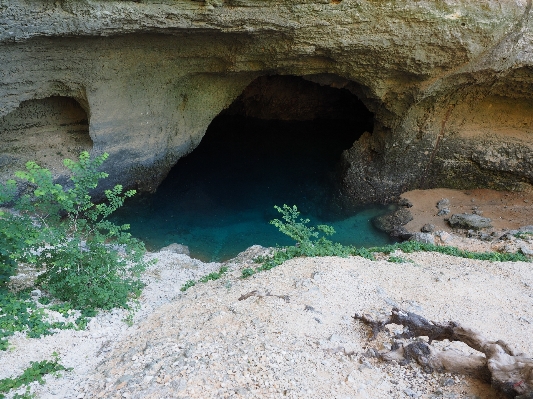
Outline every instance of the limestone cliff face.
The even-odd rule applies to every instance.
[[[533,179],[533,22],[531,0],[441,1],[322,0],[270,1],[248,0],[165,1],[118,2],[114,1],[49,1],[29,2],[5,0],[0,3],[0,174],[2,179],[28,159],[36,159],[36,151],[26,144],[28,135],[41,139],[48,165],[55,165],[58,177],[63,172],[58,161],[76,149],[90,149],[94,153],[109,152],[110,185],[116,182],[153,190],[178,159],[195,148],[213,118],[232,103],[254,79],[266,75],[293,75],[336,88],[344,88],[357,95],[374,115],[374,131],[361,137],[343,156],[340,172],[345,193],[355,203],[388,200],[407,188],[444,186],[530,189]],[[66,103],[71,106],[54,111],[44,120],[28,125],[23,122],[27,112]],[[88,137],[80,137],[84,118]],[[55,135],[46,133],[58,126]]]

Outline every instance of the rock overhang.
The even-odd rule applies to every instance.
[[[195,149],[211,120],[232,103],[253,80],[262,75],[291,75],[302,76],[325,85],[347,88],[356,94],[375,115],[375,133],[358,143],[343,156],[343,179],[346,195],[355,202],[388,201],[403,190],[428,185],[466,186],[462,174],[481,186],[528,188],[533,178],[526,170],[531,149],[531,122],[526,116],[533,86],[533,22],[530,17],[531,1],[454,1],[444,2],[416,1],[320,1],[218,1],[134,2],[80,1],[42,2],[30,5],[9,0],[0,11],[0,58],[3,65],[0,110],[2,115],[12,112],[24,101],[60,96],[75,98],[89,114],[93,152],[110,152],[111,183],[119,182],[144,189],[154,189],[178,158]],[[522,110],[514,118],[501,118],[511,106],[508,102],[517,101]],[[523,161],[507,163],[518,147]],[[503,154],[497,162],[487,155],[489,150]],[[485,103],[499,109],[487,114]]]

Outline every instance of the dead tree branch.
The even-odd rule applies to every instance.
[[[385,360],[395,360],[403,364],[416,360],[428,373],[434,370],[452,372],[472,375],[490,382],[495,388],[501,391],[509,398],[524,399],[533,399],[533,358],[528,357],[524,354],[517,354],[504,342],[500,340],[494,341],[488,339],[479,332],[454,322],[450,322],[443,324],[432,322],[416,314],[393,308],[390,316],[380,320],[375,320],[366,315],[355,315],[354,319],[359,320],[371,327],[372,331],[372,339],[389,324],[395,324],[404,326],[404,331],[395,337],[409,339],[424,336],[429,337],[429,345],[419,341],[405,345],[395,345],[391,351],[380,355]],[[485,355],[473,355],[467,356],[449,351],[440,351],[430,346],[432,341],[460,341]]]

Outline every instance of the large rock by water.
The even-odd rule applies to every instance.
[[[374,128],[343,154],[339,177],[344,195],[356,203],[390,200],[404,190],[428,187],[525,189],[533,182],[533,32],[530,1],[411,1],[317,0],[258,2],[247,0],[217,0],[174,2],[95,1],[91,0],[28,3],[17,0],[6,0],[0,10],[0,181],[31,158],[43,163],[59,177],[64,171],[59,160],[82,149],[111,153],[106,168],[111,175],[108,184],[121,183],[147,190],[155,189],[178,159],[196,148],[212,119],[229,105],[258,77],[266,75],[296,75],[330,88],[343,89],[356,94],[374,115]],[[314,117],[304,98],[293,116],[279,110],[288,102],[273,100],[265,110],[244,103],[242,110],[255,110],[257,117]],[[283,99],[294,95],[292,87],[276,87],[275,94]],[[267,97],[268,87],[243,101]]]
[[[409,221],[413,220],[413,217],[409,210],[405,208],[401,208],[393,212],[377,217],[372,220],[373,225],[380,230],[388,233],[392,233],[398,230],[402,226],[406,225]]]

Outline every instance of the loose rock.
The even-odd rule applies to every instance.
[[[470,229],[478,230],[483,228],[487,228],[491,227],[491,219],[482,217],[478,215],[464,213],[462,214],[453,214],[449,219],[449,225],[455,228]]]

